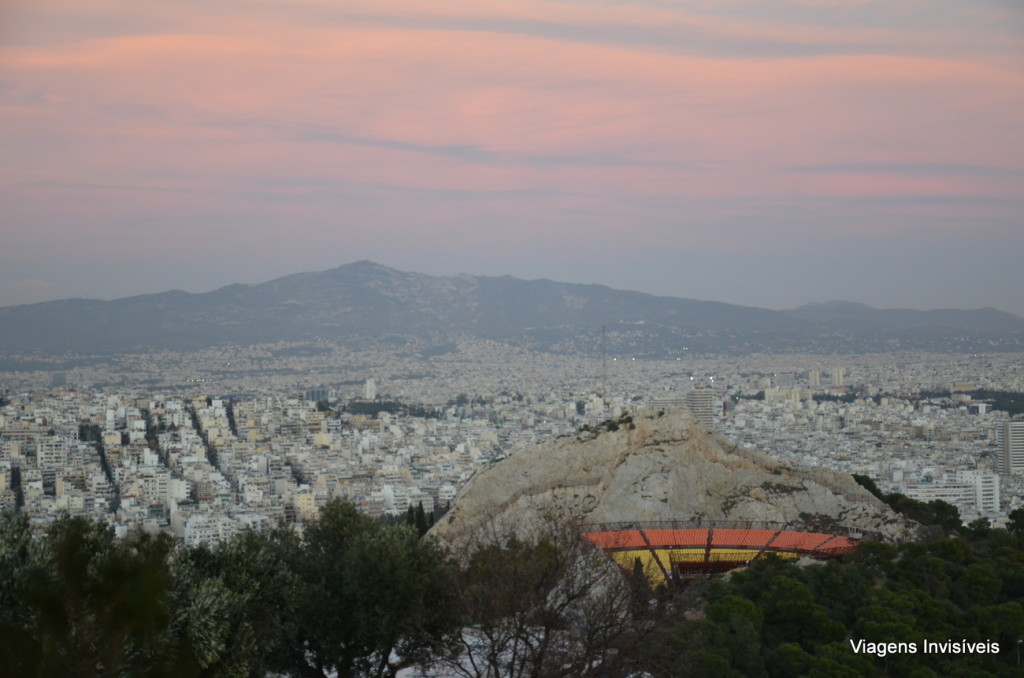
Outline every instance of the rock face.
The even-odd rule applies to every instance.
[[[616,423],[619,429],[585,433],[578,437],[564,438],[517,453],[478,472],[460,491],[449,514],[432,530],[437,537],[450,543],[488,532],[492,534],[528,533],[550,521],[575,521],[583,523],[608,523],[642,521],[735,520],[786,522],[813,519],[845,525],[895,538],[910,534],[910,525],[847,475],[824,469],[792,469],[764,454],[739,447],[697,422],[686,408],[668,410],[645,409]]]

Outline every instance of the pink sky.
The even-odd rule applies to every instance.
[[[368,258],[399,268],[437,274],[467,273],[541,277],[778,308],[839,297],[885,307],[997,307],[1024,315],[1024,9],[1012,1],[695,1],[676,8],[661,2],[453,2],[369,1],[127,2],[15,0],[0,10],[0,305],[72,296],[109,298],[176,288],[200,291]]]

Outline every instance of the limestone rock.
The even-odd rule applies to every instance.
[[[697,422],[685,407],[666,411],[648,408],[620,421],[617,430],[604,430],[560,439],[519,452],[478,471],[456,496],[452,509],[431,533],[450,544],[486,531],[498,535],[511,533],[528,534],[552,522],[607,523],[651,521],[732,520],[796,522],[812,518],[897,538],[909,534],[912,526],[848,476],[826,469],[794,469],[764,454],[737,446]]]

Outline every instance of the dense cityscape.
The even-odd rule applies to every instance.
[[[667,361],[537,354],[477,339],[465,339],[431,355],[411,355],[400,350],[353,351],[327,343],[207,349],[193,354],[132,355],[115,358],[63,357],[59,368],[43,364],[3,374],[0,420],[0,506],[22,510],[39,529],[65,514],[95,518],[113,525],[120,537],[164,530],[189,545],[217,542],[245,529],[263,530],[282,521],[302,529],[332,497],[350,501],[369,517],[402,516],[411,510],[440,514],[475,470],[531,445],[578,432],[646,404],[690,407],[706,425],[746,447],[764,451],[793,466],[822,466],[872,478],[880,488],[925,501],[939,498],[956,506],[965,523],[984,517],[997,526],[1024,503],[1024,422],[1019,417],[1024,378],[1021,355],[896,354],[847,356],[759,355],[740,357],[690,356]]]
[[[1024,5],[1003,0],[962,2],[509,0],[497,3],[390,0],[220,2],[4,2],[0,19],[0,676],[204,678],[1018,678],[1024,674],[1024,202]]]

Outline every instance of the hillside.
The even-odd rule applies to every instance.
[[[931,311],[879,310],[844,302],[807,306],[787,312],[611,289],[605,286],[465,275],[442,277],[399,271],[363,260],[326,271],[296,274],[254,285],[235,284],[200,295],[174,291],[107,301],[72,299],[0,308],[0,344],[7,353],[96,355],[157,350],[195,350],[213,346],[327,340],[358,346],[382,344],[424,351],[459,337],[478,337],[541,351],[594,354],[603,351],[640,357],[667,358],[696,353],[811,352],[862,352],[900,350],[961,351],[1024,351],[1024,319],[992,309]]]
[[[482,531],[529,534],[549,520],[597,523],[702,520],[801,522],[807,519],[856,527],[892,538],[908,536],[911,526],[849,477],[826,469],[791,469],[763,454],[739,447],[696,422],[686,408],[668,411],[645,409],[619,422],[617,431],[604,430],[574,438],[564,438],[525,450],[481,470],[460,491],[449,514],[432,531],[438,538],[452,543],[473,538]]]

